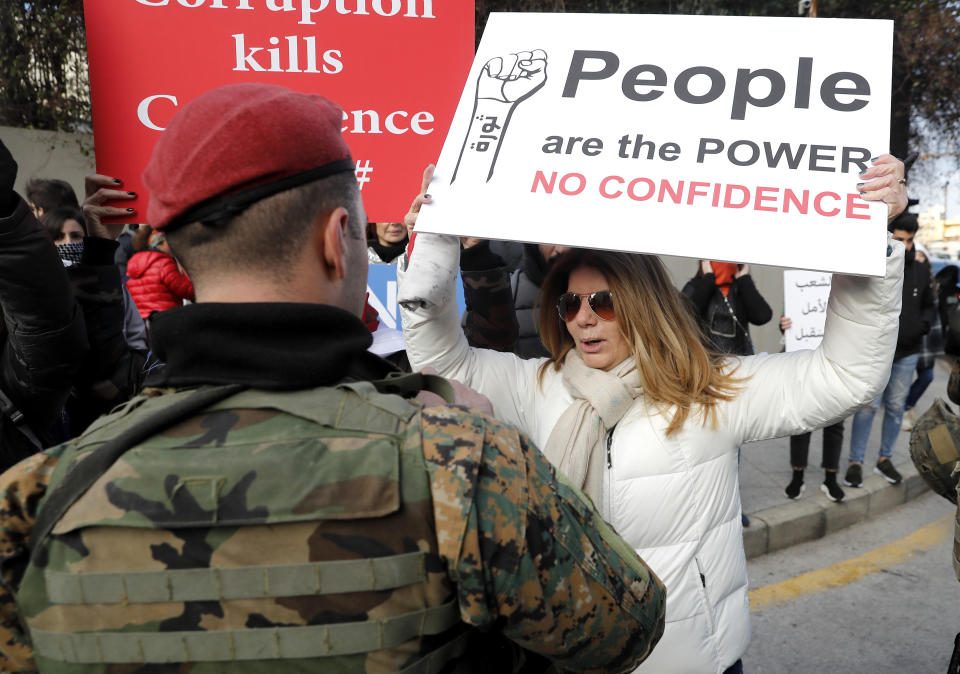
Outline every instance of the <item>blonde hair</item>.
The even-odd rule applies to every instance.
[[[577,268],[589,267],[604,275],[613,296],[616,315],[621,334],[626,340],[634,357],[645,397],[663,413],[673,410],[666,433],[670,435],[680,430],[691,414],[701,416],[701,423],[716,427],[718,402],[735,399],[745,379],[735,377],[731,363],[724,355],[708,349],[692,311],[684,304],[686,300],[673,286],[661,261],[656,256],[575,249],[556,258],[542,286],[537,306],[540,339],[552,356],[540,367],[539,380],[541,384],[548,367],[560,371],[565,357],[574,346],[574,341],[555,309],[559,296],[567,291],[570,274]]]

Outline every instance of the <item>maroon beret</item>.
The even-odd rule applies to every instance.
[[[147,221],[155,229],[167,229],[191,222],[217,220],[240,213],[251,204],[273,194],[337,173],[355,169],[341,132],[342,110],[338,105],[319,95],[299,93],[280,86],[250,83],[228,85],[206,92],[186,105],[176,113],[156,144],[143,176],[144,184],[150,193]]]

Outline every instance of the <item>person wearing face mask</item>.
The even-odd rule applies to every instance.
[[[66,268],[80,262],[84,248],[83,243],[86,232],[82,214],[79,208],[69,207],[59,207],[44,213],[40,217],[40,221],[47,233],[53,241]]]
[[[84,316],[90,353],[74,381],[74,386],[54,436],[55,440],[62,441],[81,433],[94,419],[138,393],[143,377],[142,369],[147,353],[146,327],[124,287],[113,259],[117,245],[98,221],[93,224],[99,235],[88,235],[86,218],[78,207],[62,206],[46,210],[40,218],[40,223],[56,247]]]
[[[873,471],[893,485],[902,484],[902,474],[894,467],[891,457],[902,423],[905,403],[919,358],[924,335],[929,331],[933,322],[935,307],[931,285],[929,264],[915,261],[914,237],[918,229],[917,215],[904,213],[887,225],[892,237],[905,245],[905,259],[903,275],[902,308],[899,319],[899,332],[890,376],[882,395],[857,411],[853,418],[849,455],[849,464],[843,481],[845,485],[858,488],[863,486],[863,463],[874,417],[882,402],[884,411],[878,460]]]
[[[895,346],[903,275],[903,244],[891,240],[883,279],[835,275],[828,311],[831,329],[818,350],[739,357],[720,353],[704,344],[697,322],[657,256],[573,249],[556,258],[541,289],[538,331],[551,356],[524,361],[513,354],[470,347],[460,327],[454,291],[461,245],[458,237],[423,233],[413,239],[406,262],[398,268],[398,294],[408,358],[414,370],[430,367],[487,395],[498,418],[529,434],[555,467],[593,499],[602,515],[648,563],[667,586],[667,616],[663,639],[637,671],[661,674],[738,674],[751,635],[736,450],[744,442],[808,431],[854,410],[877,396],[886,382]],[[861,178],[863,199],[887,202],[894,216],[906,207],[902,162],[884,154]],[[422,193],[414,200],[409,216],[430,199]]]
[[[719,352],[744,356],[753,354],[754,350],[749,331],[749,324],[764,325],[772,319],[772,309],[756,288],[748,266],[734,263],[701,260],[697,273],[683,288],[683,294],[691,300],[704,333]]]

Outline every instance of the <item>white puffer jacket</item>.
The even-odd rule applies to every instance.
[[[600,512],[663,580],[668,590],[665,635],[638,671],[653,674],[719,674],[742,657],[750,641],[750,620],[738,481],[737,448],[746,442],[790,435],[821,427],[877,397],[887,382],[896,345],[901,298],[903,246],[894,241],[885,279],[834,276],[823,343],[818,350],[740,358],[738,375],[750,378],[736,399],[720,406],[716,430],[689,419],[679,433],[666,437],[667,420],[641,398],[613,430]],[[428,366],[483,393],[491,400],[497,417],[527,433],[539,448],[544,446],[556,421],[572,401],[559,372],[549,369],[541,387],[536,383],[541,360],[521,360],[512,354],[469,348],[460,326],[454,296],[454,279],[459,263],[459,241],[454,237],[420,234],[408,269],[399,268],[399,295],[407,352],[414,371]]]

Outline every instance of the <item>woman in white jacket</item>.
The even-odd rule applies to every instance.
[[[889,245],[885,278],[834,277],[824,339],[817,351],[729,358],[706,352],[696,326],[657,257],[595,251],[572,251],[557,260],[542,289],[539,326],[551,359],[521,360],[512,354],[470,348],[459,326],[453,286],[460,256],[457,237],[420,234],[407,266],[399,270],[399,294],[407,352],[414,370],[430,367],[479,391],[491,400],[496,416],[526,432],[554,464],[596,501],[601,513],[663,580],[668,590],[666,629],[660,642],[638,671],[659,674],[697,674],[737,672],[751,635],[738,486],[737,448],[745,442],[799,433],[828,424],[878,396],[887,380],[896,343],[901,297],[903,246],[894,241]],[[887,201],[894,216],[905,208],[901,162],[884,155],[866,175],[865,199]],[[414,213],[424,198],[414,201]]]

